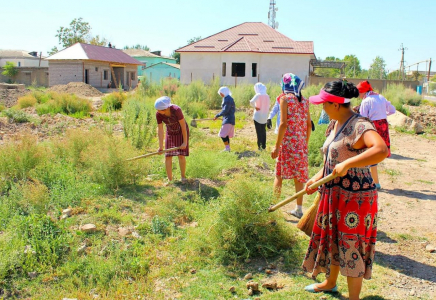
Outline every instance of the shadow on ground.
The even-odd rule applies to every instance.
[[[415,198],[421,200],[436,200],[436,194],[434,191],[428,190],[413,191],[394,188],[395,189],[384,189],[382,188],[381,192],[396,196],[402,196],[410,198]]]
[[[427,280],[432,282],[436,282],[436,267],[425,264],[411,259],[405,256],[401,255],[392,255],[380,252],[375,253],[375,262],[380,265],[397,271],[411,277]]]
[[[219,190],[216,188],[225,184],[224,183],[216,180],[204,179],[188,179],[187,183],[176,183],[182,192],[193,191],[197,192],[203,199],[207,200],[218,197],[220,195]]]
[[[387,159],[403,160],[415,160],[414,158],[406,157],[401,155],[395,154],[391,154],[391,156]]]
[[[377,241],[378,241],[386,243],[391,243],[389,244],[397,243],[397,241],[393,239],[392,239],[388,236],[387,235],[385,232],[381,231],[377,231]]]
[[[126,186],[122,188],[117,191],[117,196],[123,196],[123,197],[131,200],[137,202],[144,204],[152,197],[156,194],[155,193],[156,187],[155,187],[151,185],[129,185],[131,186]]]

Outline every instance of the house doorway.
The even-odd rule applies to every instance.
[[[85,78],[84,82],[87,84],[89,84],[89,69],[85,69]]]
[[[124,90],[125,87],[124,68],[125,67],[118,67],[112,66],[111,79],[111,87],[114,88],[119,88],[121,84]]]

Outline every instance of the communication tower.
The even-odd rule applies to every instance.
[[[274,29],[278,29],[279,23],[275,21],[276,17],[276,13],[278,10],[278,8],[276,6],[276,1],[274,0],[270,0],[270,3],[268,15],[268,25],[272,27]]]

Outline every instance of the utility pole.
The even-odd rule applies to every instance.
[[[276,11],[277,13],[278,9],[276,6],[276,1],[274,0],[270,0],[270,3],[268,15],[268,25],[272,27],[274,29],[278,29],[278,27],[279,23],[275,21],[276,15]]]
[[[400,66],[401,80],[404,80],[405,67],[404,66],[404,54],[405,50],[409,50],[408,49],[403,47],[403,44],[401,44],[401,49],[400,47],[399,51],[402,51],[401,63]]]
[[[428,83],[430,81],[430,77],[431,67],[432,60],[430,57],[428,71],[427,78]]]

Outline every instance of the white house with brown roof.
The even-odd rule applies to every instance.
[[[48,62],[44,60],[46,58],[35,51],[30,52],[22,50],[4,50],[0,49],[0,67],[6,66],[6,62],[13,62],[16,67],[48,67]]]
[[[47,58],[49,62],[49,86],[60,84],[67,84],[70,82],[84,82],[98,88],[117,88],[121,86],[126,89],[135,88],[138,82],[137,73],[137,66],[143,63],[131,57],[122,51],[118,49],[81,43],[77,43]]]
[[[310,59],[315,59],[313,41],[294,41],[264,23],[258,22],[246,22],[198,41],[176,50],[180,55],[181,82],[186,84],[196,80],[208,82],[219,76],[222,85],[231,85],[242,82],[250,83],[263,82],[279,82],[283,74],[290,72],[294,73],[307,82],[311,70]]]

